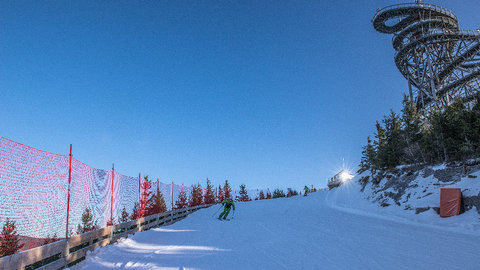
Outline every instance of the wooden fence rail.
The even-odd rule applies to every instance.
[[[139,231],[144,231],[154,227],[170,225],[184,218],[190,214],[202,208],[208,207],[212,205],[203,205],[193,207],[178,209],[158,214],[153,215],[103,228],[78,235],[49,244],[0,258],[0,270],[7,270],[18,269],[22,270],[39,269],[62,269],[73,265],[85,259],[87,251],[93,251],[95,248],[105,246],[112,243],[123,237],[128,237],[129,234],[134,234]]]

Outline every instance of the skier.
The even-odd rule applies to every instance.
[[[304,188],[305,192],[304,191],[304,196],[307,196],[308,191],[309,193],[309,189],[306,185]]]
[[[220,220],[221,220],[223,216],[224,221],[225,220],[229,213],[232,207],[235,212],[235,206],[232,200],[228,198],[222,202],[223,207],[224,205],[224,209],[223,211],[218,218]]]

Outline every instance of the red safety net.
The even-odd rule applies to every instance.
[[[41,242],[44,238],[56,236],[60,238],[66,236],[69,168],[70,156],[51,153],[40,150],[0,137],[0,225],[5,223],[7,218],[15,222],[17,231],[26,245],[23,249],[31,248]],[[104,227],[113,215],[114,223],[119,223],[123,208],[131,215],[135,204],[139,202],[143,177],[132,177],[123,175],[113,170],[96,169],[72,158],[71,173],[70,199],[68,227],[69,236],[77,234],[77,226],[82,223],[82,215],[87,207],[91,210],[94,219],[99,227]],[[157,185],[164,198],[167,209],[174,207],[179,194],[183,188],[188,198],[192,187],[185,187],[150,179],[152,184],[150,190],[152,194],[157,192]],[[112,175],[113,177],[113,197],[112,194]]]

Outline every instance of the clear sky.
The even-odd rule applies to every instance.
[[[394,1],[81,1],[15,1],[0,1],[0,136],[51,152],[68,154],[69,144],[73,144],[74,157],[94,167],[109,169],[113,162],[120,173],[133,176],[141,172],[161,181],[191,184],[199,182],[204,186],[207,176],[217,185],[228,179],[235,188],[244,183],[249,188],[299,187],[305,185],[326,186],[326,180],[342,168],[342,158],[351,170],[356,170],[367,135],[373,134],[375,121],[381,119],[392,108],[398,112],[401,106],[402,94],[407,91],[407,84],[394,65],[391,36],[375,32],[371,22],[377,8],[400,2]],[[462,29],[480,29],[480,6],[477,0],[449,1],[430,1],[456,12]]]

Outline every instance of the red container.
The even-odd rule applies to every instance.
[[[443,217],[448,217],[457,215],[460,213],[461,201],[461,190],[458,188],[441,188],[440,199],[440,216]]]

